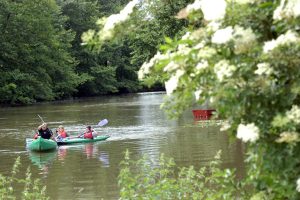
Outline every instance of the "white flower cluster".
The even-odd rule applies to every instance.
[[[215,32],[212,37],[212,43],[219,44],[224,44],[230,41],[233,37],[233,28],[230,26],[227,27],[223,29],[220,29]]]
[[[200,99],[200,96],[202,93],[203,92],[202,89],[198,89],[198,90],[194,92],[195,97],[197,101]]]
[[[300,122],[300,109],[297,105],[293,105],[291,110],[286,112],[286,114],[287,118],[293,122],[297,123],[298,125]]]
[[[269,63],[259,63],[258,65],[257,63],[257,68],[258,68],[254,73],[258,75],[262,75],[266,74],[264,75],[269,75],[273,73],[273,68],[271,68]]]
[[[227,5],[225,0],[195,0],[195,2],[191,4],[190,4],[186,7],[187,13],[192,13],[190,12],[195,11],[201,9],[203,13],[204,17],[205,20],[210,21],[220,20],[223,19],[226,13],[226,5]]]
[[[179,68],[179,64],[174,62],[175,61],[172,61],[168,63],[169,64],[165,66],[164,69],[165,72],[170,72],[178,69]]]
[[[281,45],[285,45],[293,43],[296,43],[300,41],[298,36],[297,33],[294,32],[290,30],[284,34],[280,35],[276,40],[272,40],[267,42],[265,42],[263,49],[264,53],[268,53],[268,52],[273,50],[275,48]]]
[[[189,4],[186,8],[187,12],[190,13],[193,11],[195,11],[200,10],[201,6],[201,0],[195,0],[195,2],[191,4]]]
[[[225,77],[231,77],[234,71],[236,71],[236,66],[232,65],[231,66],[228,60],[222,60],[218,62],[214,67],[214,71],[217,76],[217,77],[221,83],[223,81]]]
[[[243,124],[239,124],[237,131],[237,138],[241,139],[244,142],[249,142],[247,141],[254,142],[259,139],[259,128],[253,123],[250,124],[245,125]]]
[[[190,32],[189,31],[185,33],[187,34],[183,35],[181,39],[184,40],[190,40],[197,41],[201,39],[202,37],[203,31],[204,30],[200,28],[200,29]]]
[[[235,49],[235,53],[238,54],[246,52],[255,44],[256,40],[256,36],[252,30],[251,28],[244,29],[243,27],[237,26],[236,25],[233,29],[231,26],[225,27],[227,28],[217,30],[213,35],[212,38],[212,43],[219,44],[224,44],[232,40],[234,41]]]
[[[167,81],[165,82],[165,86],[167,95],[171,95],[173,92],[178,86],[179,78],[186,72],[182,70],[177,70],[175,75],[171,76],[171,78]]]
[[[199,59],[208,59],[215,55],[217,53],[216,49],[206,46],[204,47],[203,48],[199,50],[198,55],[197,55]]]
[[[226,131],[231,128],[231,124],[227,121],[224,121],[221,126],[220,131]]]
[[[226,7],[227,5],[225,0],[213,0],[215,1],[209,0],[202,0],[201,3],[201,9],[204,15],[204,19],[208,21],[214,21],[223,19],[226,13]]]
[[[116,24],[118,24],[128,19],[130,15],[133,11],[133,9],[139,2],[139,0],[132,0],[125,6],[123,10],[120,11],[120,13],[110,15],[104,22],[104,26],[102,30],[98,33],[99,39],[99,40],[103,40],[102,41],[110,39],[113,35],[113,30]],[[101,19],[99,22],[98,20],[98,24],[102,24],[103,23]]]
[[[275,10],[273,14],[273,19],[276,20],[281,20],[285,18],[295,18],[299,16],[300,14],[300,1],[298,0],[281,0],[280,4]]]
[[[255,46],[256,40],[256,36],[251,28],[244,29],[244,28],[239,26],[235,26],[234,29],[233,39],[234,41],[234,50],[236,54],[244,53],[246,52],[253,47],[254,44]]]
[[[177,48],[178,50],[179,51],[175,52],[174,56],[177,55],[188,55],[192,49],[185,44],[179,44]]]
[[[91,40],[92,40],[95,35],[95,30],[88,30],[88,31],[83,33],[81,37],[82,41],[83,41],[82,45],[88,44],[87,43]]]
[[[193,45],[193,49],[197,50],[203,48],[205,46],[205,42],[203,41],[200,42],[194,46]]]
[[[108,17],[103,29],[105,31],[109,31],[113,29],[115,25],[128,19],[129,15],[133,12],[133,8],[138,4],[139,0],[132,0],[125,6],[123,10],[121,10],[119,14],[114,14]]]
[[[217,21],[212,21],[208,23],[206,27],[206,28],[208,32],[216,32],[218,29],[219,31],[219,29],[221,25],[221,23]]]
[[[280,134],[280,138],[276,139],[276,142],[281,143],[285,142],[287,143],[291,143],[295,142],[299,140],[299,136],[297,132],[284,132]]]
[[[192,35],[191,34],[189,31],[184,34],[186,35],[183,35],[181,39],[184,40],[190,39],[188,38]]]
[[[208,64],[207,60],[201,60],[196,66],[196,72],[198,73],[202,70],[208,68],[209,64]]]
[[[299,193],[300,191],[300,178],[298,178],[296,182],[296,186],[297,184],[296,189]]]
[[[147,62],[143,63],[143,64],[138,73],[138,78],[141,80],[145,77],[143,76],[150,73],[150,70],[155,64],[157,62],[160,60],[167,59],[168,57],[168,55],[162,54],[160,52],[156,52],[158,53],[153,57],[151,58],[149,62]]]

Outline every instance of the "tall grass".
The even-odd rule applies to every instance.
[[[11,175],[9,176],[4,176],[0,174],[0,199],[2,200],[11,199],[9,200],[19,199],[20,196],[22,200],[45,200],[49,199],[46,194],[45,192],[46,190],[46,186],[42,187],[39,179],[32,179],[32,178],[29,166],[27,169],[25,179],[19,178],[17,178],[17,174],[20,173],[19,168],[21,164],[20,159],[20,157],[18,157],[15,162],[12,168]],[[15,185],[19,185],[20,184],[24,186],[24,188],[22,191],[18,191],[15,189]]]

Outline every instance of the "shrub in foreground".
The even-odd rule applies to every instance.
[[[11,176],[4,176],[0,174],[0,199],[19,199],[19,197],[24,200],[30,200],[34,199],[43,200],[49,199],[46,195],[45,193],[46,187],[41,187],[40,180],[38,179],[32,180],[31,173],[29,167],[27,170],[25,179],[18,178],[16,177],[18,172],[19,172],[20,161],[20,157],[19,156],[16,160],[14,165],[12,169]],[[13,187],[17,184],[21,184],[25,186],[23,190],[20,195],[17,190]]]

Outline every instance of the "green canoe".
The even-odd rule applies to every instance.
[[[60,145],[65,145],[79,143],[89,143],[91,142],[102,141],[107,139],[111,136],[106,136],[107,135],[103,136],[98,136],[93,139],[76,138],[64,138],[63,140],[59,141],[57,141],[57,144]]]
[[[27,146],[29,150],[35,151],[39,151],[39,152],[43,151],[47,151],[56,149],[57,147],[57,143],[54,141],[50,139],[44,139],[41,137],[36,138],[38,139],[26,139]]]

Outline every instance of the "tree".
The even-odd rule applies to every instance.
[[[97,1],[99,5],[99,10],[101,14],[100,17],[103,17],[111,15],[111,14],[119,12],[129,1],[130,0],[97,0]]]
[[[158,46],[164,43],[164,37],[174,37],[181,34],[181,32],[187,24],[185,20],[178,21],[172,16],[191,1],[187,0],[183,0],[170,4],[170,2],[157,0],[153,2],[148,1],[136,2],[131,2],[137,4],[137,8],[134,12],[132,11],[130,20],[121,24],[117,25],[115,30],[118,34],[118,38],[113,38],[107,44],[105,41],[105,37],[113,37],[113,34],[109,33],[109,31],[103,32],[105,28],[105,24],[115,24],[114,20],[119,21],[128,17],[124,14],[129,11],[131,6],[128,6],[115,17],[100,20],[100,29],[98,33],[99,37],[95,35],[95,32],[88,32],[82,37],[87,41],[94,37],[94,41],[97,41],[101,43],[101,47],[99,53],[102,57],[112,50],[111,54],[114,59],[107,58],[111,65],[116,68],[116,78],[118,82],[118,91],[133,92],[141,89],[140,82],[137,76],[137,72],[141,64],[150,58],[154,55]],[[161,7],[161,10],[156,8]]]
[[[188,25],[187,20],[179,20],[175,18],[175,15],[191,1],[189,0],[184,0],[173,2],[156,0],[154,1],[144,1],[137,10],[130,18],[132,24],[134,24],[134,28],[130,33],[130,48],[132,49],[131,58],[131,62],[136,72],[144,62],[147,61],[155,55],[159,46],[165,43],[165,38],[167,37],[171,38],[175,37],[181,37]],[[158,78],[154,81],[158,86],[161,90],[164,89],[163,84]]]
[[[86,77],[87,81],[79,87],[79,91],[77,95],[82,96],[92,96],[102,94],[119,92],[123,88],[138,87],[136,86],[130,86],[130,81],[126,81],[127,78],[135,74],[135,72],[126,72],[127,61],[129,58],[129,51],[126,45],[115,43],[111,45],[106,45],[102,51],[96,53],[88,50],[89,49],[82,45],[81,37],[82,33],[91,29],[96,29],[96,22],[99,17],[111,14],[113,11],[117,11],[129,1],[108,2],[106,1],[84,0],[78,1],[60,1],[60,5],[62,6],[64,15],[69,16],[66,25],[66,29],[73,30],[76,34],[75,39],[72,43],[72,53],[79,62],[77,68],[77,72]]]
[[[48,1],[44,0],[40,1],[35,0],[13,1],[7,1],[1,0],[0,5],[1,9],[0,20],[1,37],[0,42],[1,47],[0,52],[0,61],[1,65],[0,72],[1,76],[0,81],[0,85],[1,103],[30,103],[35,101],[59,99],[71,96],[77,90],[75,89],[83,80],[74,71],[75,61],[68,52],[71,45],[70,44],[73,38],[72,32],[66,31],[63,27],[65,19],[61,14],[60,9],[56,4],[54,0]]]

